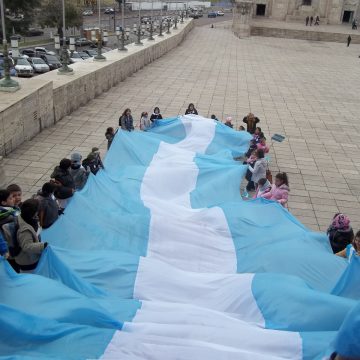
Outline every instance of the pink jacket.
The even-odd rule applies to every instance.
[[[261,149],[265,152],[263,153],[268,153],[269,151],[269,146],[267,145],[263,145],[260,143],[257,144],[257,149]]]
[[[288,186],[284,184],[279,187],[277,187],[274,185],[272,185],[272,189],[267,193],[263,195],[263,197],[270,200],[274,200],[285,206],[288,200],[288,194],[290,190]]]

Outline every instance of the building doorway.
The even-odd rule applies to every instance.
[[[266,5],[264,4],[257,4],[256,7],[256,16],[265,16]]]
[[[312,4],[312,0],[303,0],[302,5],[305,6],[311,6]]]
[[[344,23],[348,23],[352,21],[354,12],[352,11],[344,11],[342,21]]]

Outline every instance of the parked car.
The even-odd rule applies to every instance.
[[[216,18],[217,17],[217,13],[215,12],[209,12],[208,14],[208,18]]]
[[[83,59],[78,52],[74,51],[71,55],[70,53],[70,60],[71,58],[72,62],[76,63],[74,62],[81,62],[85,61]]]
[[[33,49],[23,49],[22,51],[21,49],[21,54],[24,55],[28,56],[29,57],[35,57],[36,55],[36,51]]]
[[[35,52],[38,54],[36,55],[44,54],[51,55],[55,55],[57,54],[53,51],[51,51],[43,47],[35,47]]]
[[[45,32],[40,29],[31,28],[26,32],[26,36],[30,36],[28,37],[35,36],[40,36],[44,34],[44,33]]]
[[[95,13],[91,10],[86,10],[84,11],[83,11],[82,15],[85,16],[91,16]]]
[[[50,71],[50,67],[47,65],[43,59],[37,57],[33,57],[28,59],[29,63],[31,64],[33,68],[35,73],[43,73],[48,72]]]
[[[89,57],[93,57],[97,55],[97,50],[93,49],[86,49],[88,50],[84,50],[84,54],[85,53],[89,55]]]
[[[197,10],[196,12],[199,17],[203,17],[203,11],[201,10]]]
[[[11,35],[10,36],[10,40],[11,38],[15,39],[19,41],[21,41],[22,37],[20,34],[13,34]]]
[[[87,46],[91,44],[92,42],[93,41],[86,39],[88,38],[77,38],[75,41],[75,45],[78,46]]]
[[[44,55],[40,55],[40,58],[44,60],[47,65],[49,66],[51,72],[52,69],[53,70],[60,68],[62,66],[59,60],[56,56],[52,55],[42,54]]]
[[[70,41],[69,37],[68,39],[67,37],[65,42],[68,46],[70,42]],[[63,43],[63,39],[61,36],[60,40],[60,44],[62,47]]]
[[[195,13],[191,13],[190,12],[189,17],[195,19],[199,19],[199,15]]]
[[[224,16],[225,15],[224,12],[220,11],[217,11],[217,16]]]
[[[84,52],[78,52],[78,53],[83,60],[86,60],[91,58],[91,56],[87,53],[83,51]]]
[[[3,78],[5,76],[4,69],[3,59],[0,59],[0,78]],[[11,64],[10,67],[10,76],[17,76],[17,73],[15,69],[13,64]]]
[[[115,10],[112,8],[106,8],[104,12],[104,14],[115,14]]]
[[[144,24],[149,23],[151,20],[151,18],[147,16],[142,16],[141,19],[141,23]]]
[[[18,58],[17,57],[15,68],[16,72],[17,70],[18,77],[31,77],[34,75],[34,71],[31,65],[28,61],[28,60],[22,57]]]

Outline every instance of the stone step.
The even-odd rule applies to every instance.
[[[251,25],[251,29],[250,32],[251,36],[260,36],[269,37],[286,38],[297,39],[313,41],[334,42],[346,43],[347,41],[348,34],[344,33],[337,33],[321,31],[301,30],[279,28],[265,27],[260,26],[256,25]],[[360,34],[351,34],[352,39],[352,43],[356,44],[360,44]]]

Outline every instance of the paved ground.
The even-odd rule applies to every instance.
[[[271,151],[273,172],[279,170],[289,172],[291,188],[290,210],[307,225],[316,230],[325,230],[333,214],[338,211],[344,211],[352,217],[355,228],[359,228],[360,194],[360,165],[359,154],[360,134],[359,111],[360,76],[360,45],[354,45],[347,48],[342,44],[271,38],[254,37],[242,40],[235,38],[229,30],[219,25],[214,30],[207,27],[196,27],[180,47],[138,72],[116,87],[78,110],[15,151],[5,160],[10,182],[20,183],[27,195],[33,193],[48,179],[54,165],[63,157],[78,149],[85,155],[92,146],[100,146],[105,149],[104,133],[107,126],[116,126],[119,114],[129,106],[137,119],[142,111],[150,111],[157,104],[165,116],[172,116],[184,112],[188,102],[194,102],[201,115],[209,116],[213,113],[223,119],[230,114],[240,125],[240,119],[251,110],[261,119],[261,125],[268,138],[275,133],[285,134],[286,140],[281,144],[273,144]]]

